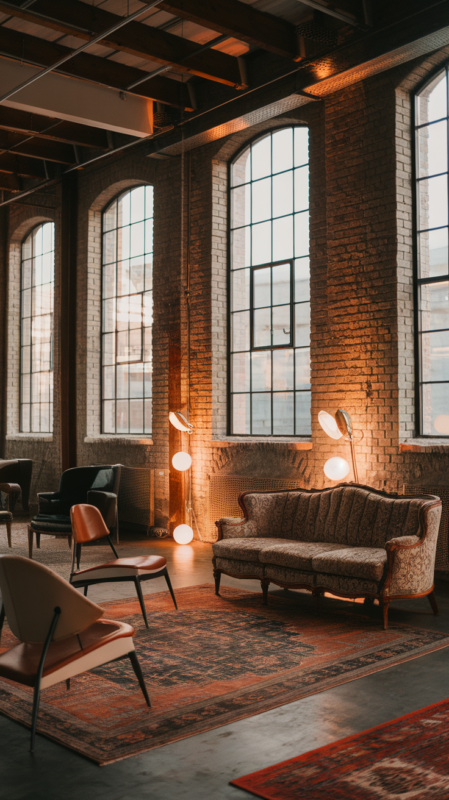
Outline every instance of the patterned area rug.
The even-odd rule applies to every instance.
[[[428,707],[292,759],[235,780],[232,784],[266,800],[403,800],[447,800],[449,796],[449,699]]]
[[[449,645],[449,635],[395,624],[385,633],[379,619],[340,611],[317,614],[284,598],[270,597],[269,607],[262,606],[260,594],[224,587],[221,598],[215,597],[213,587],[206,585],[176,590],[179,611],[174,610],[168,591],[150,595],[146,600],[151,628],[145,629],[137,601],[133,599],[105,602],[107,618],[128,620],[136,628],[135,645],[144,673],[153,708],[147,709],[128,660],[109,664],[73,679],[70,691],[62,683],[43,692],[38,731],[101,764],[106,764],[262,712]],[[0,712],[28,726],[31,713],[31,691],[3,679],[0,683]],[[3,650],[14,643],[12,635],[6,627],[0,644]]]

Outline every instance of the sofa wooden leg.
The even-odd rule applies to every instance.
[[[261,585],[263,596],[263,605],[267,605],[268,601],[268,590],[270,582],[268,579],[265,578],[261,580]]]
[[[33,547],[33,531],[29,525],[28,528],[28,542],[29,558],[32,559]]]
[[[388,618],[389,600],[383,599],[382,603],[383,615],[384,630],[388,630]]]
[[[433,611],[434,615],[438,615],[439,611],[438,607],[434,593],[434,590],[427,595],[430,604]]]
[[[6,524],[7,529],[7,533],[8,547],[10,548],[12,547],[11,536],[11,522],[8,521]]]
[[[213,571],[215,582],[215,596],[219,596],[220,585],[221,577],[221,571],[217,569],[214,569],[214,573]]]

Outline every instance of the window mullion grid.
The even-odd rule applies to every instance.
[[[290,308],[291,342],[293,353],[293,417],[294,427],[293,425],[294,434],[297,435],[296,402],[296,352],[295,329],[296,296],[295,295],[295,259],[296,249],[295,210],[296,206],[295,183],[295,136],[293,128],[292,139],[292,225],[293,236],[292,234],[293,249],[291,267],[291,280],[290,285],[291,289],[290,302]]]
[[[250,435],[253,435],[253,418],[252,401],[253,397],[252,384],[252,358],[254,327],[254,304],[253,300],[254,286],[254,279],[252,238],[253,228],[253,214],[252,191],[253,187],[252,176],[252,160],[253,146],[251,145],[249,154],[250,164],[249,182],[250,202],[250,217],[249,221],[250,229],[249,255],[250,269],[250,346],[249,357],[250,379],[249,411],[250,415]]]

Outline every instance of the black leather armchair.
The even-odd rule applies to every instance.
[[[7,496],[7,510],[13,513],[15,508],[16,501],[20,496],[22,505],[24,512],[29,512],[29,500],[33,461],[29,459],[15,459],[13,460],[0,460],[0,491]]]
[[[115,532],[118,539],[118,527],[117,498],[120,480],[121,465],[79,467],[66,470],[62,475],[59,490],[55,492],[45,493],[38,493],[38,515],[32,519],[28,528],[29,554],[32,558],[33,534],[35,534],[37,546],[40,547],[40,534],[67,536],[69,545],[71,547],[72,531],[70,517],[70,510],[72,506],[81,503],[87,503],[95,506],[100,510],[107,526],[111,532]]]

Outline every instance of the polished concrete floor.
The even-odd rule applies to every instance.
[[[231,779],[289,758],[446,698],[449,694],[449,652],[448,648],[273,710],[102,768],[38,735],[34,757],[28,753],[29,730],[0,715],[0,798],[7,800],[139,800],[238,800],[250,796],[228,784]],[[212,582],[210,545],[198,543],[181,548],[170,542],[141,539],[137,541],[123,540],[120,546],[121,556],[152,551],[163,554],[167,559],[174,588]],[[440,609],[438,618],[432,615],[426,599],[396,603],[390,610],[390,620],[449,632],[449,583],[440,583],[436,593]],[[64,575],[69,572],[70,556],[65,541],[43,538],[35,559],[52,566]],[[130,595],[129,587],[116,584],[91,588],[89,596],[98,602]],[[14,552],[26,554],[25,526],[15,525],[13,536]],[[343,607],[357,614],[361,609],[359,604],[323,598],[323,607]],[[252,589],[258,589],[257,583],[238,581],[223,577],[223,584]],[[0,553],[7,553],[5,529],[0,528]],[[292,601],[299,605],[310,600],[298,593],[290,593]],[[162,590],[159,581],[146,584],[147,593]],[[88,558],[94,560],[102,555],[102,548],[94,548]],[[371,613],[380,613],[376,607]]]

